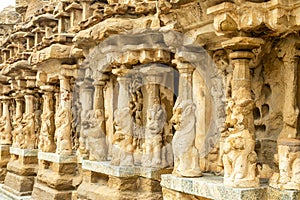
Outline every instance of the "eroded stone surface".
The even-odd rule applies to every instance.
[[[299,14],[300,5],[297,1],[259,0],[228,1],[218,0],[165,0],[157,1],[135,0],[84,1],[74,0],[18,0],[15,11],[10,7],[0,13],[0,169],[0,176],[4,177],[7,170],[5,190],[20,195],[29,195],[35,178],[33,198],[38,199],[42,195],[50,199],[70,199],[76,196],[80,199],[163,199],[163,194],[160,186],[161,174],[171,173],[175,176],[165,174],[161,183],[164,188],[164,199],[222,199],[231,195],[233,199],[263,199],[296,198],[300,189],[299,166],[299,72]],[[10,190],[16,180],[16,190]],[[197,186],[205,180],[204,187]],[[214,177],[211,173],[217,174],[221,177]],[[267,191],[266,180],[270,186]]]

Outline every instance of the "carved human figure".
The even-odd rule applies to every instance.
[[[61,154],[70,154],[72,151],[72,147],[70,134],[71,130],[71,111],[67,108],[61,107],[61,105],[58,111],[55,116],[55,123],[56,129],[55,134],[55,138],[57,142],[57,144],[56,153]]]
[[[270,179],[270,186],[277,188],[283,189],[287,189],[300,190],[300,140],[298,139],[286,139],[278,142],[278,154],[275,155],[275,162],[278,166],[279,171],[274,173]]]
[[[257,187],[259,183],[258,177],[256,175],[256,171],[257,155],[255,151],[255,141],[248,128],[244,127],[248,125],[247,116],[252,109],[254,103],[250,100],[244,100],[236,102],[236,100],[234,99],[229,102],[228,108],[231,111],[227,111],[229,115],[226,121],[228,124],[228,132],[224,141],[222,149],[222,159],[224,167],[224,183],[230,186],[237,187]]]
[[[11,133],[12,129],[11,122],[9,116],[4,116],[1,118],[0,131],[0,143],[5,145],[12,144],[12,137]]]
[[[23,117],[22,123],[23,125],[22,134],[24,138],[24,139],[20,144],[20,148],[25,149],[34,149],[36,144],[35,124],[35,117],[34,113],[25,113]]]
[[[38,145],[39,149],[43,151],[44,152],[54,152],[55,150],[55,145],[53,141],[54,140],[53,135],[55,127],[54,126],[54,112],[52,111],[48,111],[47,113],[43,113],[41,119],[42,117],[42,123],[39,138],[39,143]]]
[[[135,147],[133,143],[132,122],[132,118],[130,114],[130,110],[128,106],[127,108],[117,109],[114,114],[115,118],[114,123],[116,132],[113,136],[112,144],[114,145],[113,154],[113,158],[111,162],[112,165],[131,166],[132,166],[134,161],[133,158],[133,154]]]
[[[12,147],[20,147],[20,141],[24,140],[21,138],[23,138],[22,131],[23,127],[22,122],[22,116],[17,116],[19,117],[14,116],[13,119],[14,119],[13,121],[12,140],[13,140]]]
[[[224,153],[223,157],[224,169],[224,179],[225,183],[232,184],[233,182],[233,186],[237,186],[237,185],[241,186],[245,186],[252,187],[257,185],[249,185],[253,180],[257,179],[256,174],[256,169],[257,155],[253,150],[255,145],[255,141],[252,138],[248,130],[241,126],[235,133],[233,132],[226,138],[223,149]]]
[[[89,160],[98,161],[102,161],[107,160],[107,151],[106,136],[102,127],[104,122],[102,111],[98,108],[97,110],[89,112],[86,117],[82,122],[83,129],[82,133],[82,137],[84,140],[86,148],[88,151],[89,156]]]
[[[143,158],[143,165],[149,167],[158,167],[162,164],[161,156],[162,140],[162,136],[166,119],[166,113],[160,103],[159,97],[155,97],[157,98],[154,98],[154,103],[152,107],[153,108],[148,109],[147,114],[147,121],[145,133],[144,153]]]
[[[196,177],[202,175],[199,165],[198,151],[195,146],[195,104],[190,100],[182,100],[178,99],[173,109],[173,116],[170,121],[172,122],[174,127],[176,131],[173,138],[172,144],[173,148],[174,160],[174,165],[173,174],[177,176],[190,177]]]

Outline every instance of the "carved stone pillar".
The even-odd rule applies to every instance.
[[[71,129],[72,116],[71,107],[71,93],[70,78],[65,76],[60,76],[60,104],[55,116],[55,123],[56,129],[55,136],[57,141],[57,145],[56,152],[58,154],[71,155],[72,153]]]
[[[275,155],[275,163],[278,165],[279,171],[274,173],[269,182],[272,187],[281,189],[296,190],[300,191],[300,141],[298,129],[299,123],[299,101],[297,91],[299,92],[298,68],[299,62],[299,58],[296,57],[296,48],[297,44],[293,47],[289,46],[285,46],[280,53],[279,57],[282,57],[283,64],[282,68],[282,72],[284,85],[284,89],[285,93],[283,97],[284,98],[284,102],[282,110],[283,116],[283,127],[277,140],[278,154]],[[294,38],[289,38],[292,42]],[[296,41],[299,39],[297,37]]]
[[[23,126],[22,131],[24,137],[24,141],[20,144],[20,148],[25,149],[34,149],[36,145],[35,123],[34,104],[34,96],[32,93],[28,93],[24,95],[25,101],[25,111],[22,122]]]
[[[16,111],[13,122],[13,130],[12,132],[13,142],[12,146],[15,147],[20,147],[21,140],[23,140],[22,133],[23,126],[22,122],[23,118],[24,98],[23,96],[19,96],[15,98],[16,106]]]
[[[118,107],[114,114],[114,122],[116,131],[113,137],[113,142],[112,140],[113,146],[112,158],[111,165],[129,166],[133,166],[133,154],[134,150],[133,137],[132,127],[133,123],[131,113],[130,115],[129,100],[130,102],[129,89],[131,79],[128,75],[129,70],[122,68],[120,69],[113,70],[113,73],[117,75],[117,80],[119,84]]]
[[[93,97],[94,89],[92,85],[91,81],[85,80],[84,81],[80,83],[80,87],[79,92],[80,90],[79,96],[81,104],[80,103],[81,108],[80,119],[81,119],[80,130],[79,145],[78,152],[81,158],[87,158],[88,156],[88,146],[87,142],[89,130],[89,126],[90,118],[92,117],[93,113]]]
[[[40,86],[44,93],[43,96],[43,108],[42,119],[41,130],[39,136],[39,142],[38,146],[40,151],[47,152],[54,152],[55,150],[54,135],[55,130],[54,117],[54,89],[52,86]]]
[[[223,47],[233,50],[232,51],[229,56],[234,67],[232,83],[232,99],[229,104],[230,108],[229,116],[231,124],[228,131],[229,135],[225,140],[223,149],[224,179],[224,184],[235,187],[259,187],[259,179],[256,174],[256,170],[257,156],[255,152],[255,139],[254,130],[253,109],[254,103],[251,97],[251,79],[249,62],[254,56],[252,50],[259,47],[263,44],[263,40],[254,38],[242,37],[238,37],[222,43]]]
[[[12,137],[8,135],[9,134],[7,133],[12,134],[10,133],[12,129],[10,123],[10,117],[8,108],[9,104],[9,99],[6,98],[8,97],[2,96],[1,99],[1,118],[0,116],[1,122],[0,120],[1,137],[2,139],[2,134],[7,134],[8,138],[8,139]],[[7,172],[7,163],[9,162],[10,158],[9,148],[11,143],[10,141],[3,141],[1,139],[0,152],[0,181],[2,184],[4,180]],[[9,143],[7,144],[6,145],[5,143]],[[4,143],[4,144],[3,145],[2,142]]]
[[[161,102],[160,85],[163,79],[162,78],[163,74],[169,72],[171,68],[165,68],[154,64],[151,66],[142,68],[140,71],[145,75],[145,80],[147,95],[147,104],[146,102],[147,109],[147,113],[145,135],[145,140],[143,154],[143,160],[142,165],[148,167],[161,167],[163,163],[167,163],[162,161],[162,147],[164,127],[166,123],[166,110],[162,107]]]
[[[3,125],[1,125],[1,131],[0,129],[1,135],[1,139],[0,141],[1,145],[8,145],[12,144],[12,139],[11,130],[12,132],[11,120],[9,111],[10,99],[7,97],[3,97],[2,100],[3,104],[3,108],[2,121]]]
[[[37,177],[34,186],[32,194],[32,199],[40,199],[40,196],[47,196],[48,199],[71,199],[72,193],[75,188],[73,184],[74,180],[72,179],[77,179],[76,174],[78,168],[76,156],[72,154],[71,127],[72,118],[71,103],[72,99],[71,86],[71,77],[61,75],[59,78],[60,82],[60,95],[55,95],[58,107],[55,114],[55,129],[56,145],[57,145],[55,153],[47,152],[38,152],[39,163],[39,167]],[[53,104],[53,102],[48,102],[49,104]]]
[[[195,146],[195,139],[196,133],[195,126],[196,122],[195,111],[196,107],[193,102],[192,87],[192,75],[195,69],[191,64],[176,60],[174,60],[180,75],[179,80],[179,95],[176,101],[175,105],[173,109],[173,116],[171,120],[176,131],[174,135],[172,143],[173,147],[174,161],[174,165],[173,174],[177,176],[192,177],[196,177],[202,175],[199,165],[199,155],[198,151]]]

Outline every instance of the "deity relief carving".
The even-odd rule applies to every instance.
[[[17,116],[19,117],[14,116],[13,119],[14,119],[13,122],[12,138],[13,144],[12,142],[12,147],[20,147],[20,143],[22,136],[22,131],[23,127],[22,122],[22,116]]]
[[[133,158],[133,154],[135,147],[133,141],[132,124],[132,118],[131,116],[129,107],[120,109],[116,110],[114,114],[115,118],[114,123],[116,132],[113,136],[113,142],[112,140],[113,148],[113,159],[111,160],[111,164],[114,165],[129,166],[133,166],[134,161]]]
[[[1,123],[0,121],[0,143],[5,145],[10,144],[12,144],[12,134],[11,136],[12,128],[10,118],[9,116],[2,116],[0,119]]]
[[[178,98],[176,103],[173,109],[173,116],[170,121],[172,122],[175,130],[176,130],[172,142],[174,158],[174,165],[173,174],[177,176],[190,177],[194,177],[203,176],[199,166],[199,162],[198,151],[195,146],[195,111],[196,107],[192,100],[181,100]]]
[[[34,149],[36,144],[35,124],[35,117],[34,113],[25,113],[23,117],[22,123],[23,125],[22,133],[23,137],[21,138],[24,138],[23,141],[20,141],[20,148],[25,149]]]
[[[154,103],[152,107],[147,112],[147,121],[145,133],[145,137],[143,161],[143,165],[149,167],[157,167],[161,165],[162,161],[161,155],[162,141],[162,136],[164,129],[164,128],[166,121],[166,113],[164,109],[161,105],[160,102],[159,97],[154,98]]]
[[[60,106],[60,107],[55,116],[55,124],[56,128],[55,135],[55,140],[57,141],[56,146],[57,146],[56,150],[56,153],[61,154],[70,154],[72,151],[72,147],[70,135],[71,127],[71,112],[68,108],[64,108]]]
[[[89,160],[98,161],[102,161],[107,160],[107,151],[106,136],[104,131],[103,128],[104,119],[102,111],[99,109],[95,110],[92,110],[88,112],[85,118],[82,122],[82,136],[81,136],[85,147],[88,152],[89,156]]]
[[[55,150],[55,145],[53,141],[54,140],[53,135],[55,129],[54,124],[54,112],[52,111],[47,112],[49,113],[43,113],[42,116],[42,122],[39,139],[39,146],[38,144],[39,149],[43,151],[44,152],[54,152]]]
[[[236,187],[257,187],[259,183],[259,180],[256,174],[257,155],[255,151],[255,141],[248,128],[245,128],[248,124],[246,116],[248,115],[253,106],[253,102],[250,100],[244,100],[240,102],[234,100],[230,100],[228,106],[227,111],[228,117],[226,121],[228,125],[228,132],[222,137],[227,137],[222,145],[222,159],[224,167],[224,183],[231,186]]]
[[[279,171],[274,173],[272,177],[270,179],[270,186],[277,188],[284,189],[300,190],[300,140],[294,139],[287,139],[279,141],[278,148],[278,154],[275,155],[275,163],[278,165]]]

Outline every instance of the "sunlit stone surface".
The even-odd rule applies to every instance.
[[[300,16],[300,3],[296,0],[108,0],[18,0],[15,7],[7,7],[0,14],[0,183],[0,199],[17,199],[76,200],[93,199],[122,200],[131,199],[151,200],[163,199],[168,200],[220,199],[300,200],[300,136],[299,132],[300,80],[299,72],[300,40],[299,36]]]

